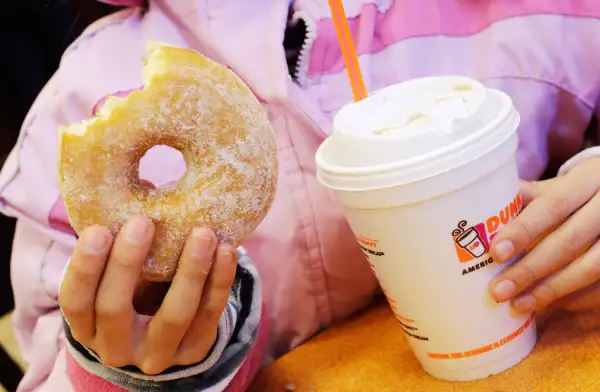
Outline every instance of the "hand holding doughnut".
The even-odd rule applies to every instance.
[[[230,244],[218,244],[214,233],[207,229],[194,229],[187,240],[179,264],[176,277],[151,317],[140,316],[134,299],[143,265],[152,242],[154,227],[151,221],[144,217],[133,217],[124,226],[113,242],[111,234],[105,227],[92,226],[85,229],[77,243],[60,288],[59,301],[64,316],[68,320],[72,335],[78,342],[93,350],[107,366],[120,367],[131,365],[138,367],[146,374],[157,374],[173,366],[200,363],[210,351],[215,341],[219,320],[227,304],[236,272],[236,250]],[[145,293],[146,300],[153,298]]]

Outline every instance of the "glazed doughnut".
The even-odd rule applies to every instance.
[[[77,233],[94,224],[105,226],[116,236],[123,224],[132,216],[143,215],[152,219],[156,227],[156,233],[142,276],[151,281],[167,281],[173,278],[185,242],[193,227],[207,227],[213,229],[220,240],[237,246],[252,233],[267,213],[273,200],[277,181],[277,151],[275,137],[266,113],[261,104],[239,77],[227,68],[191,50],[151,42],[147,45],[148,53],[143,71],[144,87],[124,97],[109,97],[93,118],[59,129],[59,176],[61,193],[70,223]],[[149,149],[157,145],[166,145],[181,152],[188,169],[177,183],[166,188],[148,189],[140,184],[138,162]]]

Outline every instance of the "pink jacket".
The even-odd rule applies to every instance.
[[[332,116],[352,98],[326,0],[296,0],[288,20],[290,0],[151,0],[148,11],[133,7],[96,22],[66,51],[59,69],[35,102],[24,124],[20,139],[0,174],[1,212],[19,218],[13,249],[12,276],[16,299],[15,326],[29,369],[19,391],[78,391],[83,376],[86,390],[113,390],[78,367],[66,352],[63,325],[56,299],[61,275],[75,243],[58,192],[56,162],[56,127],[89,117],[95,104],[108,94],[140,87],[144,40],[154,39],[198,50],[235,70],[265,103],[277,135],[280,161],[279,191],[270,214],[244,246],[258,267],[270,326],[267,360],[275,358],[306,340],[316,332],[366,306],[377,292],[377,284],[338,206],[315,178],[314,152],[330,131]],[[547,168],[557,168],[582,149],[587,123],[599,112],[600,80],[600,27],[600,3],[596,0],[525,0],[517,1],[487,0],[471,1],[445,0],[345,0],[345,5],[369,91],[410,78],[440,74],[459,74],[474,77],[489,86],[509,93],[522,116],[518,156],[521,176],[526,179],[539,179]],[[158,150],[158,159],[143,166],[141,176],[161,185],[183,169],[180,161],[170,160],[165,151]],[[284,35],[303,25],[297,59],[292,56],[292,80],[283,44]],[[67,362],[70,366],[71,382],[66,375]]]

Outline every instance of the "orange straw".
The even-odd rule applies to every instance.
[[[329,0],[329,4],[336,30],[338,39],[352,89],[355,101],[359,101],[367,97],[367,92],[360,68],[355,48],[343,5],[341,0]]]

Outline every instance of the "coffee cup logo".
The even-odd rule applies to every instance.
[[[474,259],[482,256],[488,252],[487,245],[487,241],[482,240],[480,232],[474,227],[466,228],[468,224],[466,220],[461,220],[458,224],[456,229],[451,233],[455,239],[455,243],[462,249],[466,250]]]

